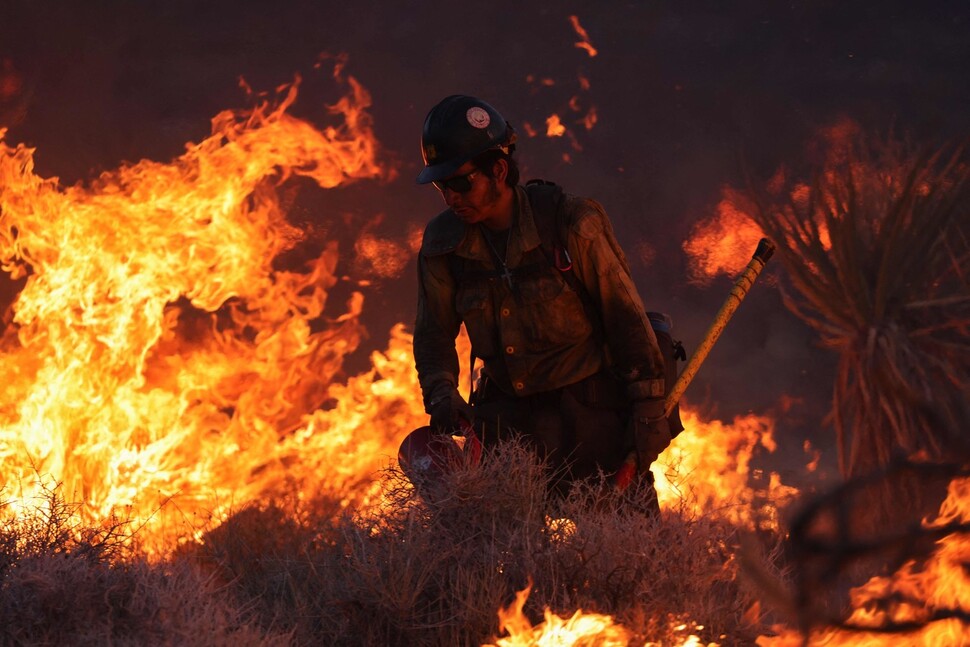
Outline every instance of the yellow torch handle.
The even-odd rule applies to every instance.
[[[753,257],[735,283],[728,297],[716,315],[710,327],[665,399],[665,410],[668,417],[689,385],[729,321],[773,253],[775,248],[772,242],[766,238],[762,238]]]

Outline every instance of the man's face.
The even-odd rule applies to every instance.
[[[448,178],[436,184],[449,208],[466,224],[474,224],[482,222],[488,224],[500,216],[500,200],[505,182],[498,177],[488,177],[471,162],[467,162]],[[449,180],[459,178],[454,184],[462,185],[467,184],[469,190],[462,192],[448,186]],[[462,176],[467,178],[467,183],[461,180]]]

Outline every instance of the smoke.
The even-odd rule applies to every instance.
[[[11,0],[0,11],[0,60],[22,88],[15,119],[0,111],[10,129],[5,140],[37,146],[37,171],[69,183],[88,180],[128,159],[171,159],[208,133],[211,115],[246,102],[239,78],[256,90],[270,90],[301,72],[305,79],[295,113],[313,121],[337,95],[326,74],[313,68],[321,53],[347,54],[347,69],[373,94],[375,132],[398,177],[318,195],[302,193],[292,199],[290,219],[308,225],[313,237],[339,239],[347,272],[366,280],[364,315],[374,348],[383,347],[392,324],[414,321],[414,235],[442,205],[434,190],[412,184],[421,164],[417,143],[425,112],[442,96],[458,92],[479,95],[496,105],[520,132],[519,153],[525,178],[541,177],[603,202],[632,261],[636,281],[649,308],[669,312],[688,351],[696,345],[730,287],[727,278],[702,287],[691,283],[683,248],[695,223],[716,211],[722,185],[743,186],[742,162],[757,176],[805,158],[804,144],[817,128],[845,114],[873,130],[902,129],[919,138],[950,138],[968,133],[970,92],[968,12],[921,10],[906,2],[872,7],[756,2],[741,5],[616,3],[596,8],[576,2],[423,3],[395,7],[369,0],[353,3],[296,2],[283,4],[168,2],[39,3]],[[686,397],[724,417],[796,403],[779,423],[779,438],[792,437],[799,452],[804,436],[826,442],[825,419],[833,359],[815,345],[813,335],[782,306],[770,267],[727,329]],[[545,123],[555,113],[568,136],[545,137]],[[317,222],[325,198],[328,212],[344,214],[340,222]],[[4,306],[17,290],[3,285]],[[14,87],[9,73],[1,87]]]

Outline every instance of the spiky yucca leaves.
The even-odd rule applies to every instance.
[[[843,475],[850,476],[887,465],[893,457],[919,455],[932,460],[968,455],[968,376],[970,369],[970,246],[968,242],[970,203],[970,172],[963,147],[948,146],[929,153],[917,153],[897,142],[873,142],[857,136],[830,144],[827,163],[816,171],[810,184],[791,183],[779,175],[768,192],[748,192],[754,203],[747,211],[774,241],[795,290],[785,294],[787,305],[819,333],[824,344],[841,355],[834,387],[833,410]]]

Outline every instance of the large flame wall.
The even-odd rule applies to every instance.
[[[359,294],[317,331],[329,289],[336,283],[337,247],[330,245],[300,273],[274,269],[273,260],[302,237],[281,212],[276,188],[294,173],[325,187],[382,174],[367,113],[368,94],[351,79],[349,94],[331,109],[337,125],[320,130],[285,113],[296,95],[296,84],[285,88],[276,107],[265,104],[247,112],[223,112],[214,119],[212,135],[167,165],[145,160],[104,174],[87,186],[61,187],[56,178],[41,178],[33,173],[33,151],[22,145],[0,147],[0,259],[13,279],[26,279],[7,315],[0,365],[4,376],[0,414],[0,457],[3,461],[4,495],[29,506],[40,482],[60,484],[68,500],[83,502],[86,514],[99,519],[121,510],[139,523],[163,524],[156,510],[168,501],[181,517],[206,519],[254,497],[286,474],[284,463],[296,445],[351,442],[333,431],[336,418],[354,430],[353,389],[367,388],[380,401],[383,375],[364,386],[330,384],[345,355],[356,347],[361,334]],[[394,413],[407,426],[413,407],[403,403]],[[403,364],[402,351],[393,338],[387,357]],[[340,403],[326,412],[318,409],[330,399]],[[336,460],[330,475],[344,471]]]

